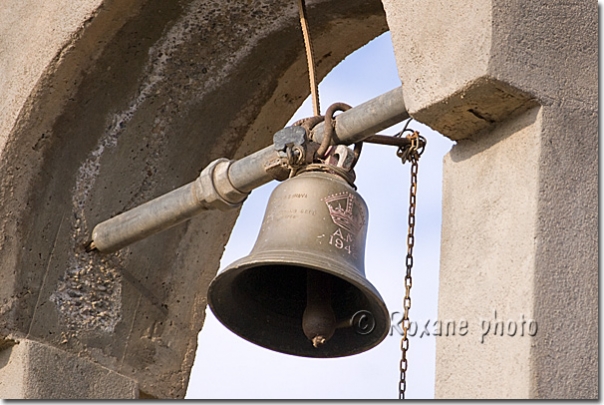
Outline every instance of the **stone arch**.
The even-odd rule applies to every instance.
[[[7,342],[25,339],[45,343],[108,368],[136,381],[144,396],[183,398],[196,347],[197,334],[203,324],[206,287],[218,268],[220,256],[238,213],[209,212],[112,255],[90,255],[82,249],[94,224],[195,179],[201,169],[218,157],[237,158],[269,144],[273,133],[282,127],[308,94],[306,66],[295,2],[184,1],[167,3],[157,0],[106,1],[86,4],[90,7],[46,66],[32,56],[31,61],[41,72],[21,105],[1,151],[0,274],[1,313],[0,334]],[[309,13],[318,61],[318,76],[322,77],[350,53],[388,29],[381,1],[309,1]],[[67,10],[57,8],[49,12],[59,15]]]

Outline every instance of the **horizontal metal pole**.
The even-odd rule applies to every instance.
[[[274,179],[266,170],[267,163],[279,158],[272,145],[224,166],[215,165],[208,170],[216,161],[203,170],[199,178],[194,181],[175,190],[101,223],[94,228],[88,248],[106,252],[114,251],[187,220],[204,210],[214,208],[227,209],[237,207],[242,203],[246,195],[254,189]],[[404,104],[402,88],[399,87],[336,116],[335,136],[335,144],[351,144],[359,142],[409,117]],[[314,128],[311,135],[313,140],[320,143],[323,138],[324,124],[320,123]],[[214,166],[227,168],[218,174],[214,173]]]
[[[389,127],[410,118],[404,103],[402,87],[398,87],[347,111],[337,115],[336,124],[334,134],[335,140],[331,143],[338,144],[351,144],[359,142]],[[313,129],[311,137],[316,142],[321,143],[324,132],[324,123],[320,123]]]
[[[130,244],[166,229],[193,217],[205,209],[205,206],[201,205],[195,195],[194,189],[195,181],[183,186],[123,213],[101,223],[95,227],[92,233],[92,244],[90,248],[105,252],[110,252],[118,250]]]
[[[349,145],[363,140],[389,127],[410,118],[404,103],[402,87],[398,87],[347,111],[337,115],[335,131],[336,143]],[[265,171],[265,163],[277,156],[272,145],[232,163],[229,172],[229,177],[234,187],[242,191],[248,192],[274,179]],[[320,123],[313,130],[311,136],[315,142],[319,143],[323,140],[324,123]]]
[[[403,147],[408,147],[412,142],[407,138],[399,137],[388,135],[374,135],[364,139],[364,143],[370,143],[383,145]]]
[[[272,145],[233,162],[229,170],[229,178],[236,189],[245,192],[250,192],[254,189],[263,185],[273,180],[272,176],[266,172],[265,167],[266,162],[272,159],[277,159],[279,156]]]

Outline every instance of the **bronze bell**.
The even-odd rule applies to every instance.
[[[270,197],[259,235],[250,254],[230,265],[213,280],[209,287],[208,300],[213,313],[227,328],[250,342],[283,353],[307,357],[340,357],[361,353],[379,344],[386,336],[390,327],[389,313],[378,291],[365,277],[364,258],[368,216],[367,206],[359,194],[338,174],[321,171],[306,171],[278,185]]]

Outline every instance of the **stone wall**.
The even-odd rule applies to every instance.
[[[598,398],[598,11],[596,1],[498,1],[467,0],[451,2],[432,0],[407,1],[403,9],[397,1],[384,0],[409,114],[458,142],[444,159],[443,214],[439,300],[439,319],[466,319],[479,328],[466,336],[442,337],[437,340],[436,397],[444,398]],[[495,311],[498,321],[533,319],[539,327],[535,336],[503,334],[482,337],[481,321],[495,321]]]
[[[0,239],[0,394],[4,397],[136,397],[183,398],[205,311],[207,285],[214,275],[237,212],[210,212],[113,254],[86,253],[84,248],[94,224],[195,179],[201,169],[218,157],[237,158],[269,144],[273,133],[282,127],[308,94],[306,65],[295,1],[103,0],[38,2],[7,0],[0,18]],[[380,1],[309,0],[309,9],[320,78],[350,53],[389,28],[392,34],[407,106],[412,116],[458,142],[445,160],[442,252],[439,318],[446,319],[526,316],[538,323],[535,336],[480,336],[481,332],[437,340],[437,397],[597,398],[598,264],[597,3],[584,1],[384,0]]]
[[[211,212],[113,254],[86,253],[84,247],[95,224],[195,179],[203,167],[218,157],[239,157],[266,146],[308,95],[308,78],[296,3],[271,0],[250,2],[185,0],[176,2],[152,0],[119,0],[39,3],[8,0],[0,17],[0,87],[3,95],[0,104],[0,332],[12,379],[29,388],[34,381],[38,389],[24,389],[19,395],[0,386],[2,397],[22,395],[27,398],[104,395],[183,398],[205,313],[207,285],[216,271],[237,212]],[[345,56],[388,29],[380,1],[312,1],[308,4],[321,78]],[[77,382],[71,374],[46,379],[47,389],[42,388],[45,373],[32,372],[40,352],[61,353],[113,372],[114,380],[122,375],[124,388],[135,382],[139,391],[67,389]],[[64,387],[48,388],[63,382]]]

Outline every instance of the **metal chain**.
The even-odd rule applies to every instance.
[[[412,277],[414,237],[417,184],[418,162],[425,145],[425,139],[419,135],[418,131],[413,131],[412,135],[408,136],[411,142],[410,147],[403,151],[400,148],[398,154],[404,163],[407,161],[411,162],[411,173],[408,224],[406,266],[406,272],[404,280],[405,292],[405,296],[403,302],[404,314],[403,312],[402,325],[403,335],[400,343],[402,355],[400,365],[399,399],[405,399],[406,383],[406,375],[408,367],[407,353],[409,346],[408,332],[410,325],[409,316],[409,312],[411,305],[411,299],[410,295],[412,284]]]

